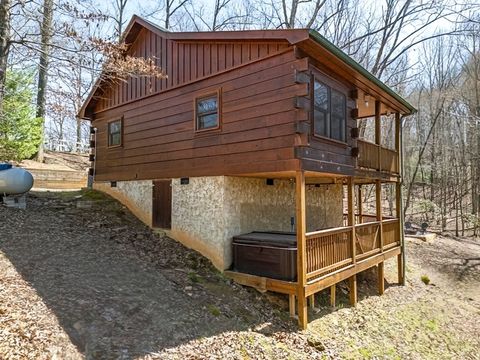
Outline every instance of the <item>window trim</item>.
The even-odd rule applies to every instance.
[[[310,90],[310,98],[311,107],[310,111],[311,125],[311,132],[313,137],[317,139],[328,141],[336,144],[344,146],[348,146],[348,138],[347,134],[348,126],[348,97],[342,89],[338,86],[332,86],[330,79],[324,79],[325,75],[322,74],[316,71],[311,71]],[[329,127],[331,133],[331,110],[332,106],[331,101],[331,94],[333,90],[343,95],[345,100],[345,108],[344,106],[345,113],[344,134],[344,138],[345,139],[341,140],[315,133],[315,120],[314,115],[315,109],[314,88],[314,84],[315,80],[328,88],[328,121],[330,122]]]
[[[122,147],[123,145],[124,124],[124,117],[122,116],[123,117],[112,119],[114,120],[109,120],[107,123],[107,148],[112,149],[110,148],[115,148]],[[114,122],[118,122],[119,120],[120,124],[120,143],[118,144],[111,145],[110,142],[110,124]]]
[[[221,89],[216,89],[218,90],[197,94],[195,97],[193,102],[194,104],[194,119],[193,117],[194,125],[194,131],[199,134],[207,132],[217,131],[221,131],[222,117],[222,102]],[[198,128],[198,114],[197,105],[199,101],[205,99],[212,98],[216,96],[217,102],[217,126],[201,129]],[[204,113],[207,115],[210,113]]]

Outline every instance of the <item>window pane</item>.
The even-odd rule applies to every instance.
[[[316,80],[315,79],[314,86],[314,106],[324,110],[328,110],[328,87],[324,85]]]
[[[345,139],[346,105],[346,99],[344,95],[336,91],[332,90],[331,95],[331,137],[338,140],[344,141]]]
[[[111,135],[111,141],[110,145],[120,145],[120,142],[121,138],[119,133],[116,133]]]
[[[216,127],[218,126],[218,117],[216,113],[212,114],[205,115],[199,116],[198,117],[198,129],[204,129]]]
[[[197,113],[200,114],[208,112],[216,112],[217,110],[217,97],[211,97],[213,98],[202,99],[197,101]]]
[[[120,132],[121,124],[121,122],[120,121],[110,122],[110,133],[113,133]]]
[[[314,113],[314,131],[316,135],[327,136],[329,136],[328,131],[327,115],[326,112],[315,110]]]
[[[109,146],[117,145],[121,145],[121,137],[122,129],[121,131],[122,124],[121,120],[117,120],[119,121],[110,122],[108,125],[108,132]]]

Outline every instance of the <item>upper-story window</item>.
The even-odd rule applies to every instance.
[[[122,119],[117,119],[119,120],[115,120],[108,123],[108,145],[109,147],[116,146],[121,146],[122,144],[122,127],[123,129]]]
[[[219,103],[219,94],[215,93],[210,95],[197,98],[195,102],[195,127],[196,131],[208,130],[213,129],[218,129],[220,126]]]
[[[313,127],[315,135],[325,137],[344,142],[346,141],[346,98],[344,94],[315,79],[314,78],[313,95]]]

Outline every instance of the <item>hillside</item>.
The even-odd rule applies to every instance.
[[[480,244],[472,239],[439,238],[434,244],[408,239],[407,287],[396,286],[396,265],[394,261],[387,264],[386,277],[389,284],[383,296],[377,297],[375,276],[368,272],[359,277],[359,302],[356,308],[349,307],[346,286],[339,284],[337,309],[329,309],[326,294],[319,294],[317,302],[321,307],[311,312],[308,331],[300,331],[288,315],[287,299],[281,295],[265,294],[233,284],[212,268],[204,258],[161,234],[153,233],[116,201],[96,192],[31,193],[26,211],[1,207],[0,244],[0,359],[96,358],[137,359],[350,359],[381,358],[400,359],[478,358],[480,326]]]

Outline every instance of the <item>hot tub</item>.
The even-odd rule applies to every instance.
[[[260,276],[289,281],[295,281],[297,272],[296,269],[297,246],[295,233],[279,232],[251,232],[251,233],[240,235],[233,237],[233,267],[235,271]]]

